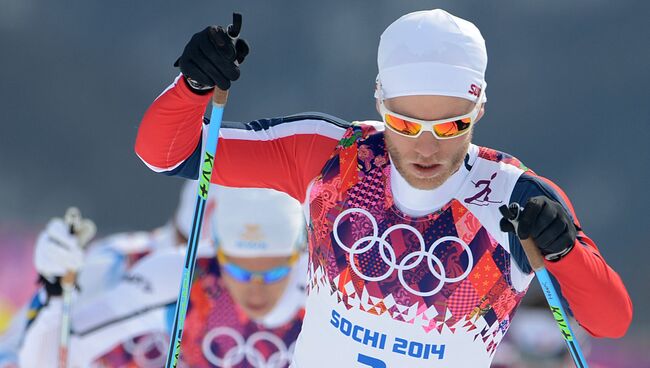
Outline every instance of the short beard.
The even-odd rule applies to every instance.
[[[466,155],[471,141],[472,131],[468,133],[469,137],[463,141],[463,149],[454,155],[451,160],[451,164],[447,170],[431,178],[420,178],[412,174],[406,170],[403,158],[391,141],[389,136],[384,134],[386,149],[390,155],[390,159],[392,163],[409,185],[416,189],[423,190],[432,190],[438,188],[458,170]]]

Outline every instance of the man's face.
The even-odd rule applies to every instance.
[[[270,312],[277,303],[283,294],[288,284],[289,277],[287,276],[276,282],[265,284],[264,281],[254,277],[248,282],[242,282],[235,279],[231,276],[222,268],[222,278],[227,288],[234,300],[244,311],[250,317],[254,319],[260,319]],[[278,267],[287,265],[291,257],[262,257],[252,258],[234,257],[226,256],[228,262],[252,272],[263,272]]]
[[[398,171],[412,187],[424,190],[435,189],[444,183],[453,173],[457,171],[463,161],[472,137],[472,131],[459,137],[445,140],[439,140],[430,132],[424,132],[417,138],[406,137],[398,134],[387,128],[385,132],[386,147],[391,157],[391,161]],[[417,96],[403,96],[384,100],[384,104],[389,110],[402,115],[422,120],[437,120],[466,114],[471,111],[476,103],[465,99],[456,97],[419,95]],[[477,121],[483,114],[484,110],[481,108]]]

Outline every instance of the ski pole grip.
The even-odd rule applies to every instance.
[[[529,239],[520,239],[520,241],[528,259],[530,266],[536,271],[540,269],[545,267],[543,260],[543,257],[532,239],[528,238]]]
[[[226,90],[222,90],[215,86],[215,90],[214,91],[212,100],[215,105],[219,106],[225,106],[228,96],[228,91]]]
[[[60,281],[62,286],[70,286],[74,285],[76,278],[76,273],[72,271],[67,271],[65,275],[63,276],[62,277]]]
[[[519,239],[530,264],[534,271],[536,271],[545,267],[544,263],[544,259],[539,249],[535,244],[533,240],[530,237],[526,239]],[[503,204],[499,209],[502,214],[507,220],[511,222],[518,237],[519,216],[523,210],[518,203],[514,202],[507,206]]]
[[[233,13],[233,22],[227,28],[227,33],[234,45],[235,44],[239,36],[241,30],[242,20],[242,15],[239,13]],[[212,99],[213,103],[219,106],[225,106],[228,96],[228,91],[221,90],[215,86],[215,90]],[[237,61],[234,62],[238,65]]]
[[[80,224],[81,215],[79,209],[75,207],[69,207],[64,216],[64,220],[66,224],[69,228],[69,234],[75,235],[78,230],[79,222]],[[62,277],[60,281],[62,286],[65,288],[70,288],[74,285],[76,277],[76,273],[72,271],[67,271]]]

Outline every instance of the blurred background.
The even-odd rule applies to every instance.
[[[348,120],[378,119],[372,95],[376,73],[376,49],[381,32],[391,22],[407,12],[440,7],[477,24],[486,40],[489,58],[487,74],[489,103],[475,134],[475,143],[512,153],[537,172],[556,181],[570,196],[586,232],[596,241],[607,261],[621,274],[635,303],[635,320],[627,336],[621,340],[593,340],[594,353],[606,366],[621,367],[649,363],[650,336],[649,239],[650,129],[649,119],[650,53],[650,2],[629,0],[465,1],[350,1],[302,2],[281,0],[267,1],[127,1],[94,2],[78,1],[0,0],[0,325],[33,292],[35,276],[31,267],[31,250],[35,236],[51,216],[60,215],[73,204],[98,224],[100,235],[120,231],[150,229],[164,223],[174,211],[181,180],[158,176],[146,168],[134,154],[133,146],[139,121],[148,105],[179,73],[172,65],[193,33],[210,24],[228,24],[234,9],[244,14],[243,34],[253,50],[242,67],[242,77],[233,87],[224,119],[242,121],[319,110]]]

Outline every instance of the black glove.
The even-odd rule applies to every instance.
[[[537,196],[529,199],[520,215],[518,219],[518,238],[523,239],[532,238],[542,254],[548,260],[558,260],[569,252],[572,248],[575,242],[577,234],[577,230],[570,216],[561,204],[545,196]],[[500,220],[500,227],[503,232],[515,232],[513,224],[505,217]]]
[[[240,75],[240,70],[238,65],[242,63],[249,52],[249,47],[243,39],[238,38],[241,29],[242,17],[239,13],[233,13],[233,23],[225,29],[220,26],[211,26],[193,35],[191,39],[186,45],[182,54],[173,66],[179,67],[192,90],[198,92],[211,90],[215,85],[224,90],[230,89],[231,81],[237,80]]]
[[[63,292],[61,282],[61,277],[55,277],[52,283],[46,278],[39,274],[38,281],[41,285],[42,284],[48,296],[61,296]]]
[[[48,280],[48,279],[41,275],[38,275],[38,283],[42,285],[46,293],[47,298],[48,302],[51,297],[58,297],[62,296],[63,292],[63,287],[61,283],[62,277],[58,276],[53,278],[53,281]],[[77,292],[82,291],[79,285],[75,280],[74,287]]]

